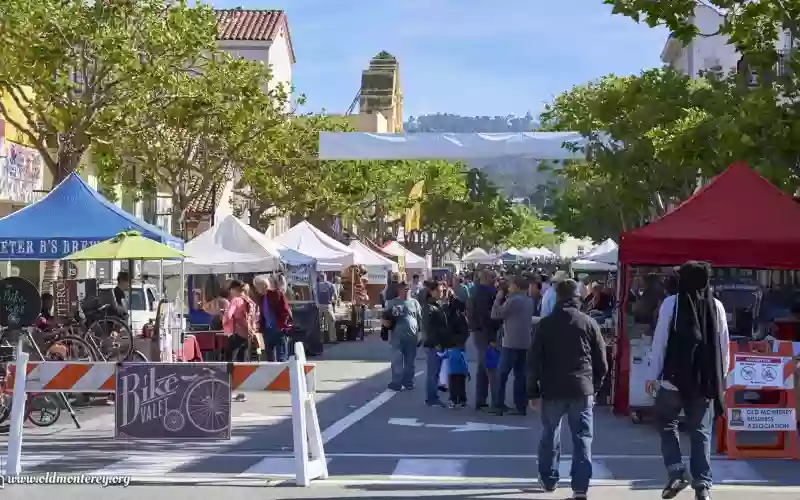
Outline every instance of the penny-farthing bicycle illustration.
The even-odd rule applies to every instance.
[[[201,431],[211,434],[218,434],[227,430],[229,426],[230,414],[230,387],[227,381],[216,378],[214,370],[206,369],[206,375],[180,376],[181,380],[189,383],[181,402],[179,409],[171,409],[163,416],[163,424],[166,429],[173,432],[179,432],[185,427],[187,418],[192,426]]]

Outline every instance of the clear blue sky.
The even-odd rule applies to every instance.
[[[284,9],[288,14],[289,26],[297,58],[293,78],[296,89],[308,96],[308,110],[326,109],[330,112],[344,112],[358,91],[361,72],[376,53],[384,49],[399,58],[406,116],[443,112],[467,115],[496,115],[536,113],[555,95],[573,86],[609,73],[631,74],[660,64],[659,56],[667,35],[666,30],[649,28],[624,17],[612,16],[610,8],[598,0],[274,0],[265,3],[251,0],[212,0],[216,8]]]

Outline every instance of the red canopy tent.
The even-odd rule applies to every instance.
[[[800,269],[800,204],[743,163],[733,165],[669,213],[645,226],[622,234],[619,243],[620,278],[624,280],[621,290],[628,290],[628,271],[630,265],[679,265],[689,260],[707,261],[715,267],[730,267],[760,269]],[[627,294],[622,292],[621,327],[616,360],[617,370],[614,404],[615,413],[628,413],[630,360],[629,355],[629,341],[626,329]]]
[[[733,165],[668,214],[643,227],[622,234],[619,246],[620,264],[678,265],[688,260],[706,261],[717,267],[731,267],[761,269],[800,269],[800,204],[743,163]]]

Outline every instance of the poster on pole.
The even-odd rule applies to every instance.
[[[388,282],[388,274],[385,268],[376,266],[368,266],[367,269],[367,276],[366,274],[368,284],[377,284],[386,285]]]
[[[155,439],[192,441],[203,440],[229,440],[231,436],[231,399],[230,376],[227,365],[223,363],[123,363],[117,367],[115,403],[115,438],[127,440],[150,440]]]
[[[756,388],[763,388],[786,389],[792,388],[793,382],[792,376],[786,379],[783,374],[784,366],[792,361],[789,357],[770,356],[746,355],[736,354],[734,360],[734,385]]]

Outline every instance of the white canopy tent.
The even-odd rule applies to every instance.
[[[405,268],[410,269],[426,270],[428,267],[427,260],[423,257],[417,255],[409,251],[404,247],[395,241],[392,241],[382,247],[382,251],[388,255],[404,258],[405,264]]]
[[[339,271],[348,266],[355,264],[354,252],[350,248],[322,232],[307,221],[302,221],[274,239],[276,243],[314,258],[317,263],[317,271]]]
[[[580,259],[571,263],[571,267],[573,271],[602,272],[607,272],[616,271],[617,267],[615,264],[610,264],[584,259]]]
[[[362,265],[368,267],[379,267],[392,272],[399,272],[399,267],[397,263],[381,255],[359,241],[354,239],[349,245],[348,248],[354,252],[355,262],[358,265]]]
[[[618,245],[611,239],[606,240],[580,259],[573,262],[571,266],[574,271],[616,271],[618,259]]]
[[[505,260],[514,260],[526,258],[524,254],[518,249],[513,247],[508,249],[499,256],[500,259]]]
[[[532,158],[546,160],[580,159],[585,156],[579,151],[571,151],[564,147],[565,143],[580,145],[585,143],[585,139],[577,132],[474,133],[422,133],[400,134],[379,134],[360,132],[320,132],[319,160],[455,159],[466,160],[505,157]]]
[[[536,259],[555,258],[557,255],[548,249],[541,247],[532,247],[530,248],[526,248],[521,250],[522,255],[526,258],[532,259]]]
[[[313,265],[315,260],[311,257],[279,245],[232,215],[229,215],[187,243],[183,251],[190,256],[183,262],[185,275],[270,272],[279,269],[282,263],[290,265]],[[165,276],[180,275],[180,262],[164,261],[163,267]],[[159,271],[158,262],[146,262],[145,267],[148,274],[157,275]]]
[[[476,248],[466,253],[460,260],[463,262],[476,262],[478,263],[496,260],[496,258],[491,256],[484,250],[480,248]]]
[[[594,248],[587,254],[582,256],[581,258],[587,260],[597,260],[596,257],[600,256],[609,255],[613,252],[616,257],[616,252],[618,252],[618,246],[615,241],[609,238]],[[617,262],[616,258],[610,263],[615,263]]]

